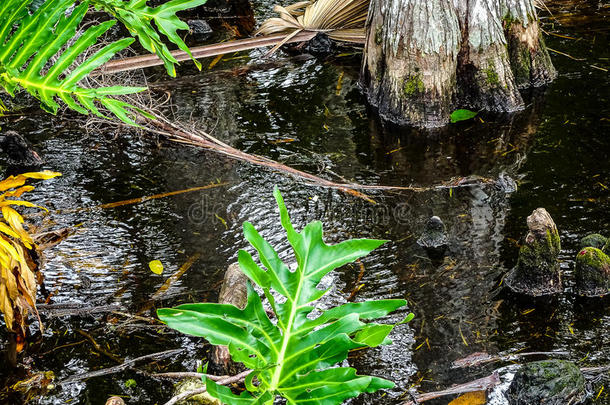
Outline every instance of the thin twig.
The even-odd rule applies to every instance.
[[[122,363],[122,359],[114,354],[108,351],[98,344],[92,336],[88,333],[82,330],[78,329],[76,332],[88,339],[92,344],[97,352],[98,352],[106,356],[112,360],[118,363]]]
[[[583,61],[587,59],[585,58],[576,58],[568,54],[551,48],[547,47],[547,51],[548,50],[561,55],[564,56],[565,56],[573,60],[579,61]]]
[[[58,384],[65,384],[80,381],[91,378],[96,377],[117,373],[129,368],[139,362],[146,360],[157,360],[175,355],[183,351],[185,349],[173,349],[143,356],[130,360],[125,361],[121,364],[113,367],[80,374],[69,377],[59,382]]]
[[[206,378],[216,382],[230,378],[235,377],[233,376],[225,375],[221,376],[217,376],[203,373],[195,372],[167,372],[163,373],[150,374],[152,377],[161,378],[175,379],[188,378]]]

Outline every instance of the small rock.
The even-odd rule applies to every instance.
[[[547,360],[525,364],[519,369],[507,391],[506,396],[510,405],[555,405],[578,404],[583,403],[586,397],[585,379],[581,371],[574,363],[563,360]]]
[[[123,399],[119,397],[115,396],[111,396],[106,402],[105,405],[125,405],[125,403]]]
[[[320,32],[306,44],[305,50],[312,55],[318,57],[326,57],[334,53],[336,47],[333,41],[329,38],[327,34]]]
[[[0,135],[0,151],[7,155],[7,162],[9,166],[28,168],[33,168],[41,166],[44,162],[34,149],[31,143],[21,135],[14,131],[6,131],[4,134]]]
[[[590,234],[580,239],[580,248],[581,250],[587,247],[593,247],[599,249],[603,249],[605,244],[607,243],[607,238],[599,234]]]
[[[610,257],[601,250],[594,247],[586,247],[577,254],[576,261],[576,268],[575,273],[576,279],[577,291],[580,295],[592,297],[593,296],[602,296],[610,293]]]
[[[606,255],[610,255],[610,238],[608,238],[606,243],[602,249],[601,249]]]
[[[195,37],[200,39],[209,36],[213,31],[209,24],[204,20],[196,19],[188,20],[187,23],[189,27],[190,33]]]
[[[497,188],[505,193],[512,193],[517,191],[518,186],[515,180],[504,172],[501,172],[495,184]]]
[[[556,225],[548,212],[543,208],[538,208],[526,219],[529,230],[524,242],[520,249],[517,265],[506,277],[506,283],[513,291],[533,296],[540,296],[556,293],[562,290],[561,272],[558,260],[558,256],[561,249],[559,234]]]
[[[424,231],[420,237],[417,241],[419,245],[425,248],[432,249],[437,249],[445,247],[448,243],[448,239],[445,225],[442,221],[438,216],[432,216],[427,222]]]

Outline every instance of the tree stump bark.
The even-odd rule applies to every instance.
[[[367,23],[367,37],[361,75],[361,80],[370,104],[377,109],[382,118],[400,124],[408,124],[421,127],[437,127],[447,124],[452,109],[461,108],[507,112],[520,110],[525,106],[518,89],[544,85],[557,76],[541,37],[535,9],[531,0],[372,0]]]
[[[238,263],[233,263],[228,268],[225,274],[218,301],[221,304],[230,304],[242,309],[247,305],[247,276],[241,270]],[[213,351],[212,360],[213,366],[222,374],[236,374],[236,365],[232,362],[228,348],[225,346],[216,346]]]
[[[562,277],[558,259],[561,248],[559,233],[555,224],[549,213],[543,208],[538,208],[526,219],[529,230],[520,249],[517,265],[506,277],[506,283],[513,291],[532,296],[539,296],[557,293],[562,290]]]

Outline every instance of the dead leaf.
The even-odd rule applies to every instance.
[[[486,391],[475,391],[473,392],[469,392],[451,401],[449,405],[486,405]]]

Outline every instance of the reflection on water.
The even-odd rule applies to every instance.
[[[431,187],[449,183],[457,186],[420,192],[369,192],[376,205],[340,192],[307,185],[285,176],[189,147],[131,135],[85,134],[80,127],[45,115],[29,115],[20,120],[5,118],[2,129],[14,129],[29,137],[45,160],[45,167],[63,172],[63,177],[37,185],[33,200],[50,208],[49,227],[76,226],[76,234],[47,252],[45,274],[50,303],[116,304],[126,313],[137,314],[166,280],[196,253],[201,257],[154,305],[158,307],[202,300],[215,300],[223,271],[246,243],[241,233],[242,221],[251,221],[287,261],[294,261],[278,222],[271,188],[279,185],[296,225],[301,226],[315,218],[324,221],[327,243],[354,237],[370,237],[391,240],[359,264],[347,266],[322,281],[333,289],[322,306],[341,304],[362,284],[354,299],[407,298],[416,320],[395,330],[392,346],[353,353],[348,362],[361,370],[397,381],[397,388],[384,397],[368,396],[353,403],[391,403],[417,382],[425,392],[481,377],[504,364],[491,364],[470,369],[450,370],[452,361],[481,350],[493,354],[517,351],[570,351],[567,357],[588,366],[608,363],[609,302],[580,302],[571,293],[571,269],[578,239],[590,232],[606,233],[609,228],[610,142],[607,136],[609,111],[607,73],[568,58],[554,58],[561,75],[543,96],[533,94],[527,110],[509,117],[486,116],[432,133],[389,127],[369,118],[357,85],[358,59],[340,59],[326,63],[289,59],[264,63],[240,60],[219,63],[215,69],[153,84],[153,90],[170,93],[177,117],[198,119],[215,136],[238,147],[335,180],[374,184]],[[112,360],[91,350],[92,346],[78,331],[86,331],[109,351],[125,359],[177,347],[186,349],[177,357],[154,366],[193,371],[196,360],[205,357],[209,349],[201,340],[174,334],[146,322],[127,319],[123,315],[102,313],[75,317],[42,317],[47,328],[43,339],[28,350],[33,370],[53,370],[59,379],[116,364]],[[518,299],[499,288],[502,275],[515,263],[518,238],[525,233],[525,217],[539,205],[548,209],[560,229],[564,250],[561,257],[567,280],[566,292],[548,303]],[[171,386],[153,380],[140,372],[129,371],[57,387],[39,403],[103,403],[110,394],[128,395],[134,403],[159,403],[170,397]],[[598,63],[609,54],[598,44],[607,42],[606,31],[584,32],[577,28],[565,28],[582,38],[577,44],[566,38],[548,37],[549,45]],[[415,243],[431,215],[441,216],[449,232],[449,246],[442,256],[431,256]],[[79,208],[226,181],[225,186],[115,208],[74,211]],[[496,180],[502,175],[519,180],[519,191],[512,193]],[[166,269],[162,276],[151,274],[147,262],[160,258]],[[126,379],[135,378],[136,387],[125,387]],[[145,317],[155,316],[150,309],[139,314]],[[392,322],[405,314],[391,315]]]

